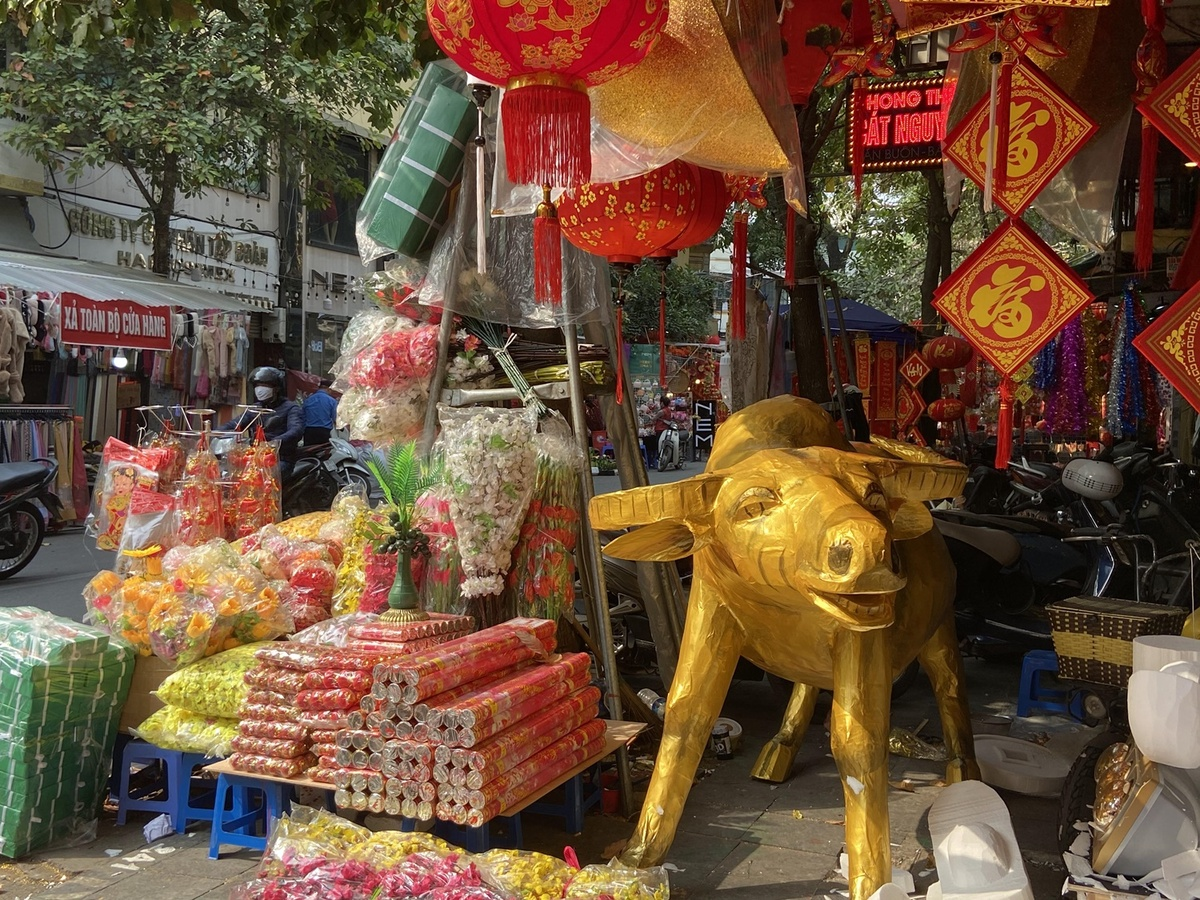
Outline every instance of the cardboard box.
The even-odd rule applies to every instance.
[[[135,664],[133,677],[128,697],[118,725],[121,732],[128,732],[130,728],[135,728],[152,714],[165,705],[152,694],[161,684],[166,677],[174,671],[172,667],[156,656],[138,656]]]

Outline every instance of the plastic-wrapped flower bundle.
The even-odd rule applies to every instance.
[[[579,482],[583,458],[578,446],[558,434],[539,433],[535,440],[538,449],[537,468],[532,496],[520,533],[512,566],[507,581],[514,611],[524,615],[557,620],[563,609],[571,606],[574,596],[574,556],[579,524]]]
[[[607,865],[590,865],[583,868],[573,876],[563,896],[572,900],[580,898],[604,898],[608,900],[670,900],[669,882],[666,870],[660,867],[637,869],[623,865],[615,860]]]
[[[201,445],[188,458],[180,484],[179,497],[177,508],[179,518],[177,537],[180,544],[196,545],[224,536],[225,525],[220,470],[218,461],[202,439]]]
[[[414,522],[429,540],[430,554],[424,562],[420,577],[416,579],[422,598],[422,606],[425,610],[451,614],[465,614],[467,605],[461,596],[462,564],[457,537],[450,515],[450,491],[448,487],[438,487],[428,492],[417,500]]]
[[[232,509],[228,511],[231,517],[231,527],[227,534],[231,540],[252,534],[264,526],[276,523],[280,520],[281,510],[280,484],[278,468],[278,455],[274,445],[266,441],[260,425],[254,444],[236,454],[238,458],[229,460],[237,475],[233,486]]]
[[[237,734],[237,720],[203,715],[172,706],[167,706],[152,714],[135,729],[136,736],[162,749],[204,754],[209,757],[225,757],[229,755],[233,741]]]
[[[320,536],[323,540],[335,541],[342,546],[343,556],[336,573],[336,585],[331,605],[332,615],[337,616],[358,611],[360,596],[363,588],[365,567],[364,552],[368,544],[373,513],[361,489],[345,488],[336,497],[331,510],[333,517],[329,523],[321,529]]]
[[[458,410],[442,406],[439,411],[443,429],[442,442],[446,470],[452,486],[450,513],[455,526],[465,577],[461,588],[463,597],[478,598],[500,595],[532,488],[537,455],[533,442],[535,423],[533,414],[527,410],[481,409]],[[494,624],[491,616],[479,616],[483,625]]]

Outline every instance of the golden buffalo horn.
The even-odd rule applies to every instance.
[[[589,514],[592,527],[597,530],[612,530],[650,524],[666,520],[680,520],[708,518],[725,476],[704,474],[670,484],[638,488],[593,497],[589,506]]]

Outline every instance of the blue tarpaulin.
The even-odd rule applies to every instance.
[[[896,341],[902,343],[911,343],[916,341],[916,330],[903,322],[887,314],[855,300],[844,298],[840,302],[847,333],[860,332],[867,333],[872,341]],[[830,324],[834,334],[840,331],[834,298],[826,298]],[[783,302],[780,315],[787,316],[790,310],[790,304]]]

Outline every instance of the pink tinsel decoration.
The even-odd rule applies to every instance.
[[[1066,325],[1061,337],[1057,384],[1052,392],[1047,394],[1045,408],[1045,418],[1051,433],[1072,434],[1082,433],[1086,429],[1089,415],[1089,406],[1085,383],[1085,351],[1082,321],[1078,316]]]

